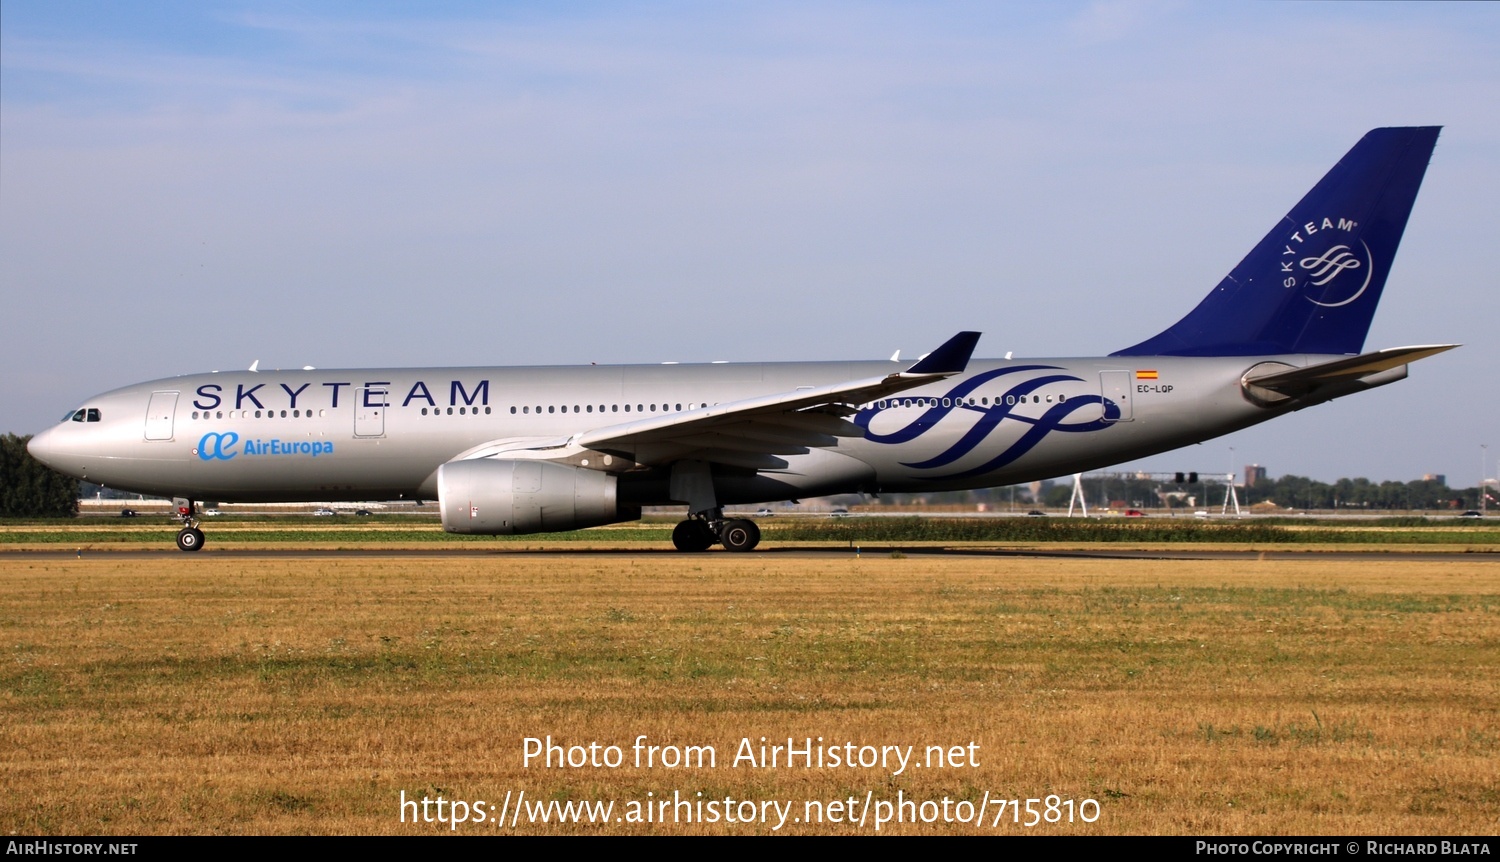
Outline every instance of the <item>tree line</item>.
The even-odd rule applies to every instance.
[[[30,436],[21,437],[13,434],[0,435],[0,517],[73,517],[78,512],[79,482],[56,472],[32,458],[25,448]]]

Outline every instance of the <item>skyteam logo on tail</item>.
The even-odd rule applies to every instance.
[[[1357,300],[1370,285],[1374,270],[1373,256],[1368,246],[1356,233],[1358,222],[1345,218],[1324,217],[1306,222],[1287,238],[1279,268],[1284,275],[1283,286],[1288,289],[1301,288],[1306,291],[1305,299],[1316,305],[1329,308],[1345,306]]]

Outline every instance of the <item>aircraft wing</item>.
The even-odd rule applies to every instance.
[[[804,454],[811,448],[834,446],[840,437],[864,437],[864,429],[844,419],[863,404],[963,372],[981,333],[962,331],[904,371],[850,382],[767,395],[593,429],[571,436],[569,446],[619,454],[642,464],[662,464],[687,457],[756,469],[777,469],[787,466],[777,455]]]

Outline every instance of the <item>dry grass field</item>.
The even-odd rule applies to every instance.
[[[1,819],[13,833],[447,833],[448,823],[402,821],[401,798],[466,802],[460,833],[873,833],[884,801],[883,833],[1220,834],[1495,834],[1500,815],[1500,564],[1469,560],[1179,562],[946,556],[617,553],[556,553],[381,557],[172,555],[141,559],[105,553],[41,558],[0,554]],[[963,748],[959,763],[881,767],[734,765],[741,740],[843,746]],[[523,739],[550,736],[560,746],[619,745],[621,765],[552,768],[523,762]],[[510,823],[523,790],[527,804],[613,801],[609,823]],[[653,746],[713,746],[715,765],[635,767],[632,744],[641,735]],[[1026,799],[1052,796],[1057,822],[1027,827]],[[676,795],[694,806],[641,807]],[[785,824],[766,804],[791,804]]]

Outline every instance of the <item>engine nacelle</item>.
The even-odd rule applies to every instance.
[[[443,464],[438,471],[438,496],[444,530],[455,533],[497,535],[565,531],[625,521],[641,517],[638,508],[622,512],[616,502],[616,477],[611,474],[542,461],[474,459]]]

